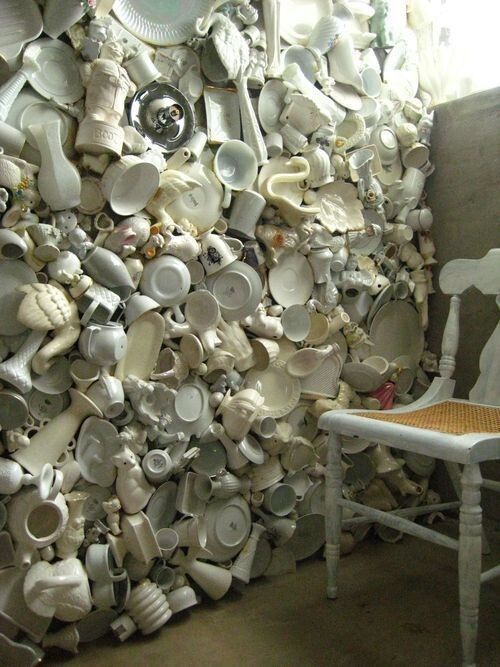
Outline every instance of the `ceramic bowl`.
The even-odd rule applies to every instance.
[[[109,166],[102,177],[101,186],[103,194],[115,213],[122,215],[131,215],[143,209],[158,189],[160,176],[156,166],[133,155],[127,155]]]

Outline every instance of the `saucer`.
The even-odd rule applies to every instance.
[[[305,256],[296,252],[292,252],[281,258],[278,264],[270,269],[268,278],[270,291],[276,302],[286,308],[297,304],[304,305],[310,297],[314,286],[313,270]]]
[[[297,517],[296,524],[296,529],[286,546],[293,554],[296,561],[303,560],[311,556],[319,550],[325,541],[325,519],[323,515],[318,513],[311,513]]]
[[[275,361],[262,371],[253,370],[249,370],[245,379],[245,387],[256,389],[264,398],[264,403],[260,409],[259,414],[263,416],[269,416],[277,419],[286,415],[294,409],[299,402],[301,390],[301,382],[297,379],[290,376],[286,371],[285,362],[279,361]]]
[[[238,450],[252,463],[259,465],[263,464],[265,459],[263,450],[258,440],[254,436],[247,434],[238,444]]]
[[[70,388],[73,384],[73,380],[70,374],[70,361],[64,357],[58,357],[46,373],[39,375],[32,373],[32,383],[34,388],[46,394],[61,394]]]
[[[184,263],[179,259],[171,255],[163,255],[146,263],[140,282],[140,289],[142,293],[158,302],[161,306],[170,306],[177,305],[183,302],[189,291],[191,283],[190,274]]]
[[[209,290],[216,298],[219,303],[222,318],[226,321],[240,320],[254,313],[261,300],[262,286],[259,274],[250,266],[243,262],[236,260],[207,279],[206,283]]]
[[[36,69],[30,69],[27,74],[28,81],[34,90],[47,99],[53,99],[59,103],[73,103],[79,100],[84,96],[85,90],[81,82],[80,74],[75,52],[68,44],[57,39],[43,38],[30,43],[24,53],[24,58],[32,58],[36,64]]]
[[[215,475],[217,472],[225,467],[227,463],[227,459],[226,452],[222,444],[218,440],[210,443],[205,443],[197,445],[200,450],[200,454],[191,464],[191,469],[199,474],[205,474],[209,476]]]
[[[157,488],[151,497],[145,511],[145,513],[149,520],[154,532],[161,528],[170,526],[174,519],[177,511],[175,504],[177,492],[177,484],[172,481],[167,481]]]

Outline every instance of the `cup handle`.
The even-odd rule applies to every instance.
[[[81,325],[86,326],[87,325],[96,309],[99,304],[97,300],[95,299],[94,299],[87,308],[83,314],[80,319]]]
[[[232,189],[226,185],[224,185],[224,197],[222,203],[222,208],[224,209],[229,208],[230,204],[231,204],[232,194]]]

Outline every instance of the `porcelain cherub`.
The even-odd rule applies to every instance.
[[[80,152],[98,155],[105,153],[120,155],[123,143],[124,135],[123,129],[118,125],[123,114],[126,98],[132,95],[136,89],[135,85],[130,79],[127,72],[121,65],[124,55],[124,49],[118,41],[107,40],[102,46],[98,58],[91,63],[86,63],[82,66],[81,73],[82,80],[87,89],[85,104],[85,116],[79,127],[74,147]]]

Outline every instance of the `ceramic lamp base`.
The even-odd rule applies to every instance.
[[[95,155],[106,153],[120,156],[121,154],[124,137],[124,132],[122,128],[114,126],[98,120],[84,120],[80,125],[77,133],[75,145],[76,150],[83,153],[89,153]]]

